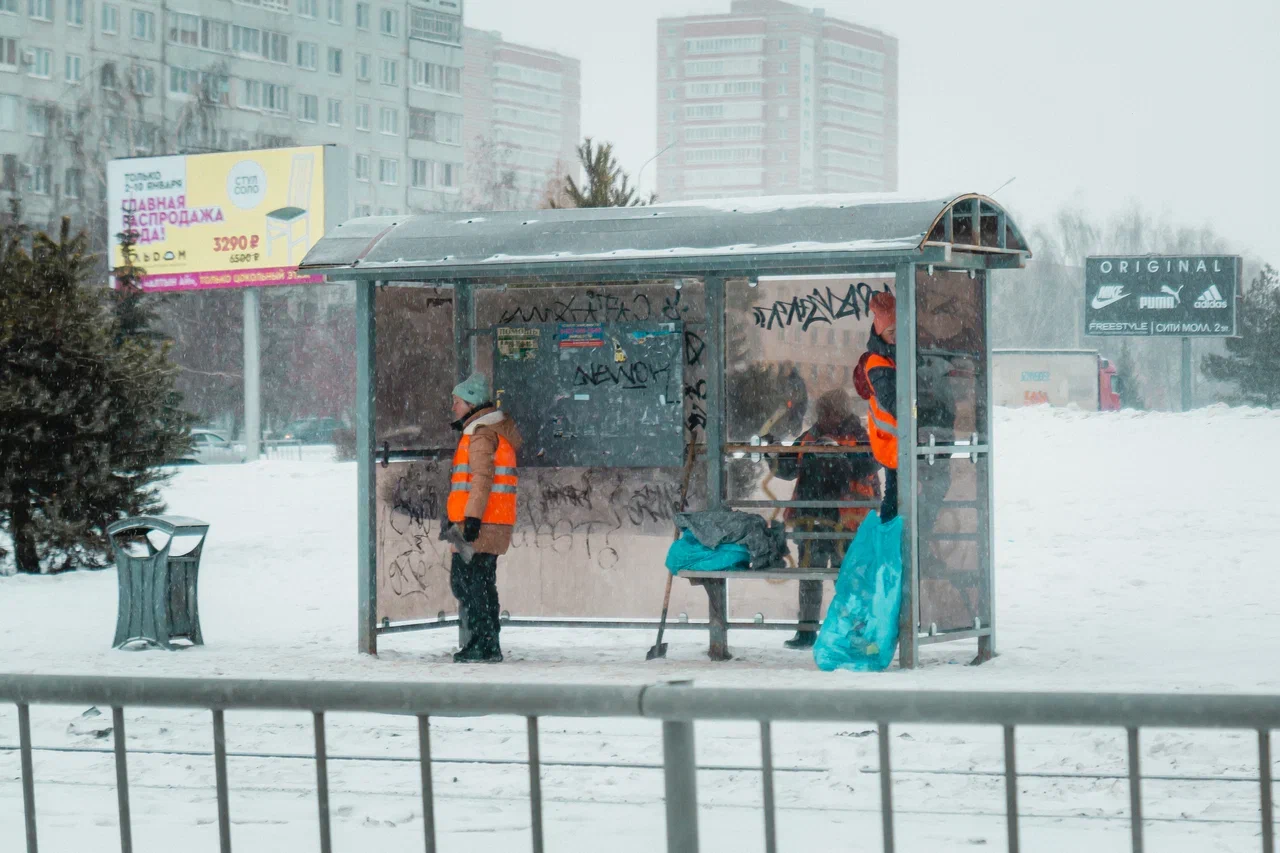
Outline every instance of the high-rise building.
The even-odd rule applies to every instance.
[[[538,203],[553,176],[577,171],[575,149],[580,139],[580,61],[571,57],[504,41],[498,32],[465,29],[464,131],[469,167],[469,195],[475,203],[505,207],[519,207]]]
[[[190,0],[174,7],[148,0],[0,0],[0,189],[20,195],[33,221],[68,212],[91,230],[105,228],[105,163],[113,157],[333,143],[349,148],[352,214],[385,214],[459,206],[463,171],[462,0]]]
[[[665,200],[759,194],[897,190],[898,181],[898,46],[892,36],[778,0],[733,0],[728,14],[666,18],[658,20],[658,117],[657,150],[658,196]]]

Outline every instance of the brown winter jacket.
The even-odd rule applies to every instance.
[[[473,411],[464,421],[463,434],[471,436],[470,448],[471,484],[465,516],[469,518],[480,518],[484,515],[494,478],[495,458],[499,436],[506,438],[518,453],[522,443],[522,437],[513,420],[500,410],[490,406]],[[478,553],[504,555],[510,547],[513,531],[513,526],[487,523],[482,525],[479,536],[473,544]]]

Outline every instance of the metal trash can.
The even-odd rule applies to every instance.
[[[209,524],[193,518],[174,516],[145,516],[120,520],[110,525],[107,530],[115,556],[119,588],[117,626],[113,646],[117,648],[139,641],[171,650],[175,649],[173,639],[185,639],[194,645],[203,645],[197,601],[198,569]],[[199,536],[195,547],[179,555],[171,554],[175,538]],[[168,537],[162,547],[157,548],[149,536],[155,531]]]

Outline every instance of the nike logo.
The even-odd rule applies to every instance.
[[[1124,285],[1101,285],[1091,302],[1093,310],[1098,310],[1106,307],[1130,295],[1124,291]]]

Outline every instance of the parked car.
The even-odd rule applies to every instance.
[[[233,443],[217,432],[202,429],[191,430],[192,448],[190,452],[180,459],[178,464],[237,464],[246,462],[247,455],[243,445]]]
[[[332,432],[340,426],[336,418],[326,417],[320,418],[309,418],[297,420],[287,425],[281,433],[281,439],[288,441],[298,441],[304,444],[327,444],[332,443]]]

